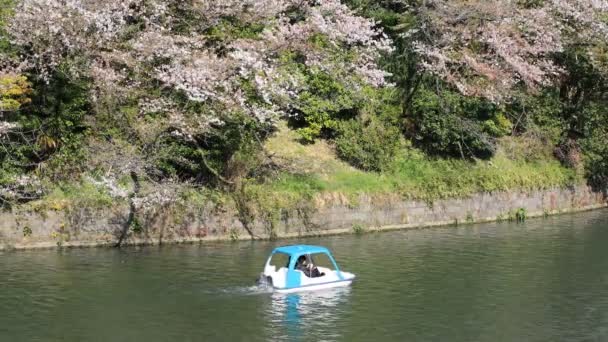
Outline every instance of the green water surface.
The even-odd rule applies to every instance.
[[[0,252],[0,341],[608,341],[608,211],[594,212],[532,220],[523,224],[502,223],[349,236],[266,242],[111,249],[78,249],[55,251]],[[293,243],[323,244],[332,250],[342,268],[359,276],[352,288],[292,295],[279,295],[253,285],[268,254],[276,245]]]

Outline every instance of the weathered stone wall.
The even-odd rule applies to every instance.
[[[338,195],[316,200],[305,210],[283,211],[272,220],[258,219],[243,225],[235,208],[209,206],[202,208],[189,208],[185,210],[160,210],[148,217],[139,230],[130,229],[126,244],[153,244],[173,242],[190,242],[254,238],[285,237],[347,233],[357,230],[373,230],[396,229],[488,221],[513,218],[517,210],[524,208],[527,217],[593,209],[607,206],[604,194],[593,192],[587,185],[572,188],[527,192],[507,192],[479,194],[468,198],[439,200],[433,203],[417,201],[404,201],[398,198],[361,196],[355,204]],[[60,246],[86,246],[115,245],[125,226],[129,208],[125,206],[101,211],[78,208],[63,212],[29,213],[25,212],[0,213],[0,249],[38,248]]]

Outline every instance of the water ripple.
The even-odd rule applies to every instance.
[[[524,224],[502,223],[350,236],[305,239],[299,242],[326,245],[333,251],[343,269],[357,274],[358,278],[351,288],[283,295],[254,284],[268,254],[279,242],[248,243],[113,249],[81,249],[58,251],[0,252],[0,329],[0,341],[175,341],[374,341],[608,341],[608,211],[597,212],[528,221]]]

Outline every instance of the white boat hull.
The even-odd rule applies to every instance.
[[[354,279],[348,279],[350,280],[337,281],[325,283],[307,285],[293,288],[280,288],[274,287],[274,291],[281,293],[290,293],[308,291],[313,291],[333,288],[350,286]]]
[[[281,293],[287,293],[328,289],[342,287],[350,286],[355,278],[353,273],[341,271],[330,253],[326,249],[315,246],[292,246],[290,247],[285,247],[282,252],[290,256],[286,265],[283,261],[279,261],[278,264],[286,266],[277,267],[277,263],[271,263],[273,257],[276,253],[271,254],[266,263],[260,278],[261,282],[272,286],[274,292]],[[302,251],[307,249],[320,254],[325,254],[333,264],[333,268],[320,266],[313,266],[312,260],[307,266],[312,266],[314,268],[309,268],[310,272],[305,272],[296,267],[297,261],[305,257]],[[313,269],[315,276],[311,276]]]

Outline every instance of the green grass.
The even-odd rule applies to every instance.
[[[583,175],[564,167],[548,153],[537,153],[532,160],[529,156],[519,157],[507,149],[500,149],[498,154],[490,161],[468,161],[456,159],[431,158],[411,147],[405,147],[387,171],[381,173],[358,170],[338,159],[330,143],[320,140],[312,144],[301,145],[296,133],[285,127],[265,145],[267,150],[282,171],[263,181],[251,179],[245,181],[245,190],[231,195],[220,190],[200,189],[186,189],[181,195],[183,202],[202,207],[210,200],[218,204],[230,202],[237,196],[243,196],[244,202],[252,205],[252,210],[266,217],[273,222],[278,220],[283,210],[292,209],[307,210],[318,205],[339,203],[345,205],[356,206],[361,195],[368,195],[380,200],[394,198],[413,199],[431,202],[439,199],[465,197],[481,192],[491,192],[515,190],[538,190],[584,183]],[[34,210],[59,210],[77,207],[105,207],[113,205],[115,201],[103,189],[85,181],[77,183],[53,185],[52,191],[41,200],[30,204]],[[131,179],[125,178],[120,183],[127,188]]]
[[[300,198],[333,193],[339,193],[349,198],[362,194],[375,195],[398,195],[403,198],[430,201],[447,198],[464,197],[481,192],[492,192],[514,190],[537,190],[579,184],[584,181],[583,177],[575,171],[564,167],[556,160],[549,156],[542,156],[534,160],[513,157],[501,151],[490,161],[469,161],[453,159],[441,159],[429,158],[419,151],[411,148],[404,149],[399,159],[395,160],[390,171],[379,173],[356,170],[336,158],[331,148],[324,142],[318,142],[313,145],[299,145],[291,132],[285,130],[270,141],[269,148],[285,165],[290,165],[291,172],[286,172],[264,184],[256,185],[259,191],[265,191],[274,197],[295,200]],[[305,166],[298,169],[298,164]]]
[[[314,175],[292,174],[284,173],[271,182],[267,183],[268,190],[278,192],[282,192],[296,194],[312,194],[328,190],[327,186],[327,182]]]
[[[380,174],[357,171],[340,171],[322,177],[318,175],[297,176],[286,174],[266,184],[268,190],[276,193],[305,194],[328,192],[338,192],[346,195],[363,194],[398,194],[405,198],[429,200],[454,197],[461,197],[480,192],[491,192],[511,190],[532,190],[571,185],[581,181],[572,170],[562,167],[557,161],[547,162],[523,163],[498,157],[488,162],[472,162],[448,160],[415,159],[399,161],[394,171]]]
[[[108,207],[115,204],[116,200],[114,199],[104,190],[87,181],[83,181],[78,183],[67,183],[55,185],[51,189],[48,194],[41,199],[28,204],[33,210],[40,211],[54,210],[59,211],[71,208],[99,208]]]

